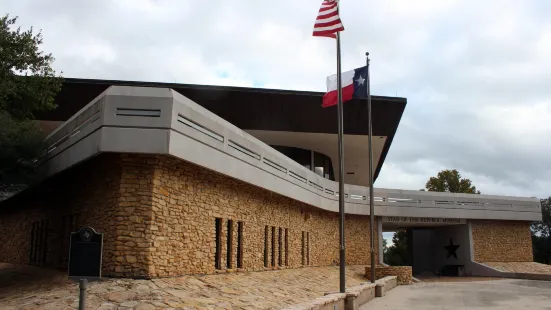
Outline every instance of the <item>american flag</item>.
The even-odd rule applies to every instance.
[[[338,0],[324,0],[319,11],[314,27],[313,36],[331,37],[334,38],[336,37],[336,33],[345,30],[339,16],[338,7]]]

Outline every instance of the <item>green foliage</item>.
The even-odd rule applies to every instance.
[[[55,108],[54,99],[62,84],[62,79],[56,76],[51,66],[54,59],[51,54],[45,54],[38,49],[42,42],[42,36],[41,32],[34,34],[32,28],[22,32],[20,28],[12,29],[18,18],[11,18],[7,14],[0,19],[0,110],[8,111],[15,119],[32,119],[35,112],[50,110]]]
[[[44,138],[42,133],[36,122],[29,120],[15,120],[9,113],[0,110],[0,142],[1,147],[0,154],[0,198],[2,193],[14,192],[22,188],[24,184],[28,183],[32,177],[32,162],[45,148]]]
[[[32,162],[45,148],[43,135],[37,123],[33,121],[35,113],[50,110],[55,108],[54,100],[62,85],[62,78],[57,76],[51,65],[54,59],[51,54],[44,54],[39,48],[42,43],[42,37],[41,33],[34,34],[32,29],[22,32],[20,28],[13,28],[18,18],[11,18],[7,15],[0,17],[0,160],[0,198],[23,188],[32,181]]]
[[[541,199],[542,211],[542,221],[533,223],[531,227],[533,232],[544,237],[551,237],[551,197],[545,199]]]
[[[394,243],[384,251],[384,262],[389,265],[396,266],[407,266],[412,264],[409,259],[407,243],[408,245],[407,235],[406,231],[399,231],[394,234],[392,241]]]
[[[541,199],[542,211],[542,222],[533,222],[531,226],[532,234],[532,240],[534,255],[534,261],[547,264],[551,264],[551,197],[550,197],[546,199]]]
[[[471,180],[463,178],[461,178],[461,174],[456,170],[454,169],[452,170],[444,170],[438,173],[437,177],[432,177],[426,182],[425,188],[429,191],[443,192],[460,193],[465,193],[480,194],[480,191],[477,191],[475,186],[473,186]]]

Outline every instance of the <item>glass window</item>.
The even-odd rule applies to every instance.
[[[272,146],[273,148],[311,171],[312,151],[310,150],[293,147],[281,146]],[[314,172],[319,175],[330,180],[334,180],[334,174],[331,159],[327,156],[320,153],[314,152],[313,160],[314,158]]]
[[[317,174],[328,179],[333,180],[334,180],[334,178],[332,166],[331,161],[329,157],[325,155],[320,153],[314,152],[314,165],[315,169],[314,169]]]
[[[311,151],[309,150],[292,147],[282,146],[271,146],[275,149],[306,168],[310,170],[311,170]]]

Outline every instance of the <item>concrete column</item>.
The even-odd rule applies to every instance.
[[[469,249],[470,260],[473,261],[474,261],[474,249],[473,245],[472,228],[472,221],[470,220],[467,221],[468,231]]]
[[[414,261],[413,246],[413,228],[410,228],[406,230],[407,241],[407,245],[408,259],[411,266],[413,266]]]
[[[379,241],[378,248],[379,264],[384,264],[384,249],[383,244],[384,240],[383,233],[382,218],[380,217],[376,217],[377,227],[377,233]]]
[[[310,161],[310,165],[311,171],[315,173],[314,157],[314,151],[311,150],[310,153],[311,154]]]

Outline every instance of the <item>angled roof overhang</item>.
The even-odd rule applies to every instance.
[[[337,158],[337,107],[321,108],[322,92],[295,91],[236,87],[210,86],[183,84],[106,80],[76,79],[66,78],[63,87],[56,99],[57,109],[37,116],[37,119],[51,121],[65,121],[110,86],[125,86],[169,88],[190,99],[211,112],[239,128],[248,132],[266,143],[307,148],[325,154],[331,158],[336,172]],[[368,117],[366,101],[357,99],[345,103],[344,113],[345,155],[345,183],[361,185],[368,185],[368,174],[367,123]],[[380,172],[393,140],[406,105],[406,98],[373,96],[372,101],[374,148],[374,180]]]
[[[338,212],[338,183],[324,178],[295,162],[246,132],[240,129],[175,91],[167,88],[114,86],[103,92],[66,121],[47,138],[48,148],[44,155],[38,159],[37,168],[44,179],[68,169],[101,153],[134,153],[168,155],[194,164],[321,209],[333,212]],[[541,204],[537,198],[529,198],[466,194],[457,194],[374,188],[375,215],[391,217],[416,217],[536,221],[541,220]],[[368,187],[345,184],[344,192],[345,208],[347,214],[369,215]]]

